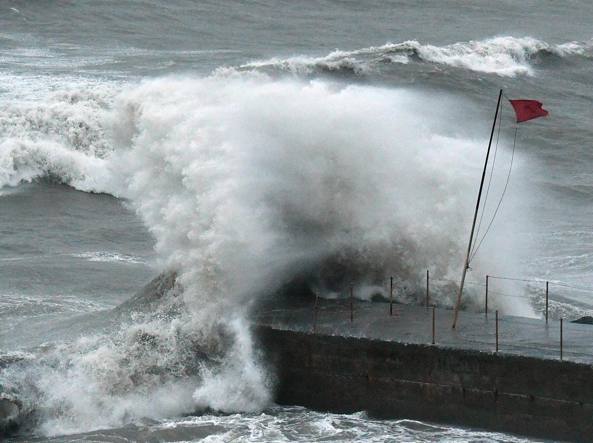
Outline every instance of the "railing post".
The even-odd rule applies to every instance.
[[[485,295],[485,315],[487,318],[488,314],[488,297],[489,279],[489,275],[486,275]]]
[[[426,308],[428,311],[429,307],[430,296],[429,293],[429,271],[427,268],[426,273]]]
[[[495,313],[495,325],[496,345],[496,351],[498,354],[499,348],[499,323],[498,325],[499,319],[498,310],[496,310]]]
[[[545,300],[545,317],[546,325],[548,322],[548,315],[549,297],[549,283],[550,282],[546,281]]]
[[[563,358],[563,320],[564,319],[560,318],[560,359],[562,362]]]
[[[350,318],[351,324],[353,321],[353,285],[351,285],[350,288]]]
[[[435,320],[435,305],[433,305],[432,308],[432,343],[434,346],[435,342]]]
[[[390,277],[390,316],[394,315],[393,314],[393,277]]]

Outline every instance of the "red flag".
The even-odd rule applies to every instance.
[[[542,108],[543,104],[536,100],[527,100],[522,99],[518,100],[509,100],[515,111],[517,120],[517,123],[524,122],[535,118],[547,116],[549,114],[548,111]]]

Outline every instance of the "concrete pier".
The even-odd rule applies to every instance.
[[[432,345],[432,309],[418,306],[395,305],[393,317],[389,315],[389,304],[355,302],[352,323],[348,304],[331,301],[320,302],[316,316],[312,306],[288,309],[272,309],[261,311],[256,322],[259,338],[278,377],[277,402],[284,404],[297,404],[316,409],[338,412],[368,411],[372,416],[417,419],[456,424],[560,440],[593,441],[593,326],[564,322],[562,362],[560,358],[560,322],[551,320],[546,326],[545,320],[503,316],[499,318],[499,353],[495,352],[496,341],[494,312],[487,318],[482,314],[461,312],[457,330],[451,330],[452,310],[435,310],[435,345]]]

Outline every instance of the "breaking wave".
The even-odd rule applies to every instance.
[[[460,196],[473,194],[473,173],[477,174],[485,141],[462,136],[449,127],[452,105],[419,92],[364,86],[343,87],[330,82],[273,81],[267,76],[247,74],[193,79],[163,79],[149,82],[121,95],[116,106],[118,133],[128,134],[127,149],[116,151],[111,162],[119,169],[113,174],[124,178],[126,192],[157,241],[156,247],[164,267],[180,270],[180,280],[195,314],[202,317],[205,306],[214,305],[223,312],[227,306],[236,306],[297,277],[304,278],[317,290],[330,293],[344,290],[352,280],[359,286],[383,286],[388,272],[394,272],[402,295],[412,296],[428,266],[434,267],[435,277],[456,280],[465,239],[465,226],[458,221],[471,215],[471,201]]]
[[[102,191],[109,188],[112,179],[108,172],[106,158],[113,148],[105,132],[109,126],[110,106],[109,100],[114,96],[114,89],[106,86],[48,93],[43,97],[33,101],[17,100],[0,109],[0,187],[12,186],[42,178],[53,179],[85,191]]]
[[[570,56],[580,56],[591,57],[593,48],[593,41],[583,42],[574,41],[555,45],[529,37],[521,38],[507,36],[475,41],[460,42],[442,46],[423,44],[415,40],[410,40],[400,43],[388,43],[381,46],[371,47],[350,51],[337,50],[325,56],[319,57],[298,56],[286,58],[275,58],[247,63],[241,66],[242,69],[272,69],[291,72],[300,75],[321,72],[349,72],[360,75],[378,70],[387,64],[407,64],[415,61],[466,69],[471,71],[495,74],[500,76],[535,75],[534,66],[547,56],[565,57]]]
[[[464,250],[466,218],[471,214],[471,196],[486,141],[450,127],[450,122],[462,119],[456,99],[402,89],[341,85],[324,81],[275,80],[262,73],[233,73],[202,78],[160,78],[102,96],[83,95],[81,100],[56,95],[59,106],[49,106],[41,114],[51,117],[31,118],[29,111],[12,110],[6,118],[18,123],[2,149],[4,185],[50,174],[78,189],[105,192],[127,197],[155,238],[161,268],[177,271],[176,287],[162,295],[158,280],[143,297],[115,311],[125,319],[123,325],[43,352],[32,362],[28,360],[3,370],[3,385],[29,405],[42,434],[56,435],[122,425],[145,417],[156,418],[189,413],[210,408],[227,412],[260,410],[270,404],[272,382],[254,347],[247,318],[251,307],[260,298],[296,280],[305,281],[310,289],[326,294],[341,293],[353,283],[357,293],[368,295],[369,288],[383,288],[390,275],[394,275],[398,298],[414,301],[428,266],[435,281],[434,297],[441,305],[451,304],[452,283],[438,283],[457,278]],[[486,263],[492,273],[514,263],[494,264],[483,260],[476,268]],[[507,305],[500,299],[501,308],[529,311],[529,306]],[[512,234],[500,241],[513,242]]]
[[[85,336],[70,343],[48,344],[25,356],[0,355],[0,398],[15,410],[9,417],[0,410],[0,434],[11,426],[20,426],[27,430],[46,436],[61,435],[119,426],[145,419],[157,419],[194,413],[210,408],[225,412],[258,411],[270,403],[268,379],[258,364],[247,324],[238,317],[229,317],[212,328],[204,327],[189,316],[181,299],[182,288],[175,284],[175,274],[163,274],[132,299],[112,311],[100,322],[82,317],[75,320],[95,324],[96,333],[87,328]]]
[[[94,251],[92,252],[86,252],[82,253],[72,254],[72,256],[85,259],[92,262],[122,263],[131,264],[144,264],[147,262],[139,257],[131,256],[129,255],[106,251]]]

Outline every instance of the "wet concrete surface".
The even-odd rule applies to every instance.
[[[346,300],[320,300],[316,311],[314,305],[285,308],[262,308],[256,316],[255,323],[281,330],[316,333],[320,335],[363,338],[408,344],[432,344],[432,307],[428,309],[422,306],[393,304],[393,315],[389,316],[389,303],[353,302],[353,320],[350,322],[350,303]],[[545,320],[511,316],[499,316],[499,354],[519,355],[544,359],[560,360],[560,320],[551,320],[546,324]],[[453,311],[445,308],[435,308],[435,346],[440,347],[494,353],[496,348],[496,324],[494,311],[487,316],[482,313],[460,312],[457,328],[452,330]],[[563,321],[563,360],[593,365],[593,326]]]

